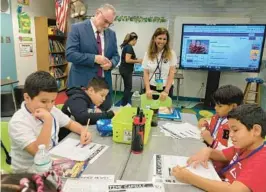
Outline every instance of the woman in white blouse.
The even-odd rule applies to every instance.
[[[155,90],[160,93],[160,100],[165,100],[167,96],[173,97],[173,89],[174,75],[176,70],[177,60],[176,54],[169,46],[170,42],[169,33],[167,29],[163,28],[157,28],[152,37],[149,46],[148,50],[145,54],[142,65],[144,69],[144,82],[147,96],[150,100],[152,98],[152,94]]]

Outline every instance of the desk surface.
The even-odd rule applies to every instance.
[[[115,180],[121,179],[123,172],[128,160],[130,153],[130,145],[120,144],[115,143],[113,142],[111,137],[102,137],[99,135],[95,125],[94,126],[90,126],[89,130],[92,134],[92,141],[96,143],[108,145],[109,147],[96,161],[91,164],[89,164],[83,174],[94,174],[111,175],[115,175]],[[78,138],[80,137],[76,134],[72,133],[68,137],[74,138]]]
[[[136,155],[131,153],[130,157],[123,175],[122,180],[128,180],[145,181],[151,179],[152,160],[153,154],[175,155],[186,156],[190,156],[196,153],[200,149],[205,146],[201,141],[193,139],[181,139],[179,140],[164,136],[160,131],[160,128],[156,127],[153,127],[148,143],[144,148],[144,153]],[[165,185],[166,191],[174,192],[175,191],[201,191],[201,190],[189,185],[175,185]],[[197,124],[197,120],[195,115],[189,114],[182,114],[182,118],[184,122],[188,122],[195,125]],[[159,123],[165,123],[164,121]]]
[[[20,82],[18,80],[6,79],[1,79],[1,86],[9,85],[12,84]]]

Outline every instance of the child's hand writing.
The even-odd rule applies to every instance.
[[[206,130],[202,130],[204,131],[201,131],[201,136],[204,140],[205,141],[210,145],[212,144],[214,139],[212,137],[210,131]]]
[[[43,108],[39,108],[35,110],[33,114],[34,117],[40,119],[44,121],[47,121],[52,120],[52,116],[50,112]]]
[[[172,171],[172,175],[178,180],[181,182],[185,183],[189,183],[188,179],[190,174],[191,174],[191,172],[183,167],[177,166],[173,168]]]
[[[80,143],[84,145],[90,143],[91,142],[91,138],[92,138],[91,134],[88,130],[84,128],[81,132],[80,135]]]

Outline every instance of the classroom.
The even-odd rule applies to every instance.
[[[134,192],[143,191],[147,192],[202,191],[266,192],[266,44],[266,0],[152,0],[139,1],[97,0],[1,0],[1,191],[47,191]]]

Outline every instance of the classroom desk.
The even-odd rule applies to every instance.
[[[109,147],[98,159],[91,164],[89,164],[83,173],[84,174],[90,174],[115,175],[115,180],[121,179],[123,172],[129,158],[130,152],[130,145],[118,144],[114,142],[113,142],[111,137],[102,137],[99,135],[95,125],[91,125],[93,126],[90,126],[89,130],[92,134],[92,141],[96,143],[108,145]],[[75,138],[79,138],[80,137],[76,134],[72,133],[67,137]]]
[[[186,156],[190,156],[197,152],[200,149],[205,146],[201,141],[193,139],[181,139],[179,140],[164,136],[160,131],[160,128],[156,127],[153,127],[148,143],[144,148],[144,152],[138,155],[131,153],[131,154],[126,167],[123,175],[122,180],[127,180],[144,181],[151,180],[151,171],[152,165],[151,167],[152,158],[154,154],[174,155]],[[184,191],[188,192],[201,191],[201,190],[195,187],[188,185],[171,185],[167,184],[165,187],[166,192],[179,191]],[[195,115],[191,114],[187,114],[181,113],[183,122],[188,122],[195,125],[197,124],[197,120]],[[160,121],[159,125],[166,122]]]
[[[180,80],[185,78],[184,77],[183,74],[179,73],[176,73],[174,77],[174,79],[176,87],[176,98],[177,96],[176,101],[178,102],[179,91],[180,87]],[[118,76],[120,76],[119,70],[120,69],[116,68],[112,70],[112,75],[115,75],[115,88],[114,93],[115,91],[114,100],[115,101],[118,85],[117,87],[118,80]],[[142,87],[143,79],[143,73],[139,72],[135,73],[133,72],[132,76],[135,77],[139,77],[141,78],[140,85],[140,90],[139,92],[141,93],[144,87],[143,85]],[[122,82],[122,78],[120,78],[120,89],[119,89],[121,92]]]
[[[16,80],[6,79],[1,79],[1,87],[4,86],[10,85],[11,89],[12,97],[14,105],[15,111],[17,111],[17,107],[14,91],[14,87],[12,86],[20,81]]]

